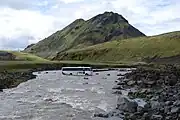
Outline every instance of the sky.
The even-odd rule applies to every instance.
[[[159,34],[174,31],[180,31],[180,0],[0,0],[0,49],[9,49],[16,50],[25,48],[28,44],[36,43],[41,40],[47,37],[58,30],[60,30],[72,22],[76,19],[82,18],[86,20],[98,14],[104,13],[106,11],[112,11],[120,14],[124,16],[129,22],[132,25],[147,35],[150,36]]]

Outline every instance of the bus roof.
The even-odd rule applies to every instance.
[[[92,68],[90,67],[61,67],[64,68]]]

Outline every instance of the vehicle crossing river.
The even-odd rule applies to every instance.
[[[103,112],[103,111],[107,112],[115,108],[116,104],[117,96],[114,94],[112,94],[112,89],[115,84],[115,80],[118,78],[117,74],[121,72],[115,71],[110,71],[100,72],[97,74],[93,73],[93,76],[68,76],[62,75],[62,71],[48,71],[33,73],[37,75],[37,78],[26,82],[21,84],[16,88],[4,90],[4,92],[0,93],[0,120],[102,120],[106,118],[93,117],[93,114],[97,112]],[[113,120],[110,117],[109,120]],[[124,74],[125,72],[120,73]]]

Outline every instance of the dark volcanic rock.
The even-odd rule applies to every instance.
[[[2,71],[4,72],[0,72],[0,90],[10,88],[18,86],[21,82],[24,82],[31,79],[35,78],[36,76],[32,74],[32,71],[16,72],[12,72]]]
[[[94,114],[94,117],[99,117],[104,118],[108,118],[108,114],[98,113],[99,114]]]
[[[138,68],[130,73],[125,74],[124,79],[120,79],[119,82],[117,82],[119,90],[131,89],[135,89],[135,91],[131,92],[128,93],[128,96],[132,99],[137,98],[141,98],[146,101],[147,104],[144,105],[144,107],[139,106],[138,107],[136,103],[132,103],[129,99],[122,97],[119,98],[117,105],[119,110],[125,111],[124,112],[125,116],[125,120],[178,120],[180,117],[180,68],[170,65],[166,65],[156,68]]]

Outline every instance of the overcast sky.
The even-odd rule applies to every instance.
[[[147,35],[154,35],[172,31],[176,31],[180,30],[180,0],[0,0],[0,49],[21,49],[27,46],[28,44],[35,43],[44,38],[68,25],[70,23],[74,21],[75,19],[82,18],[86,20],[98,14],[103,13],[106,11],[111,11],[116,12],[124,16],[129,22],[131,24]]]

